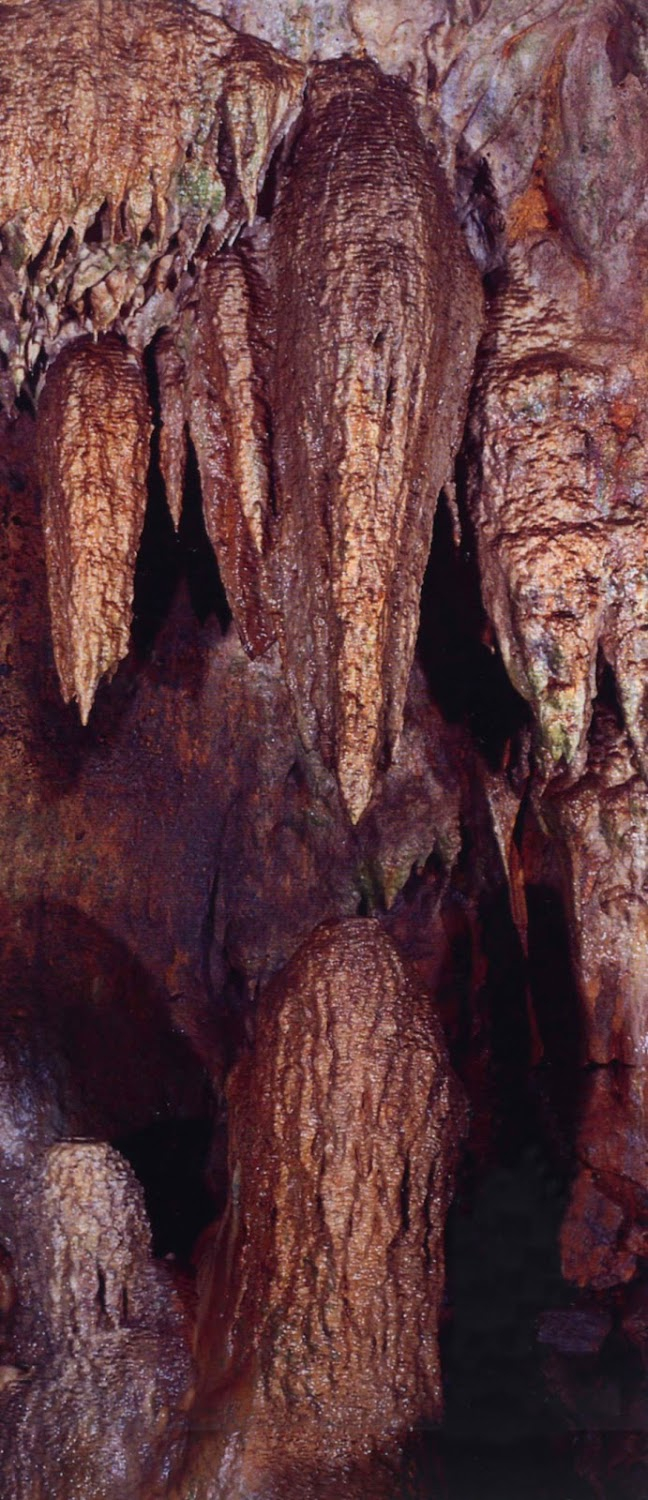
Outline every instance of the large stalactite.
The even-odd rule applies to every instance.
[[[452,1434],[463,1381],[467,1410],[495,1400],[498,1360],[479,1373],[490,1283],[501,1245],[515,1262],[522,1208],[488,1228],[501,1185],[556,1172],[550,1291],[537,1293],[534,1377],[562,1415],[551,1436],[562,1500],[574,1482],[628,1500],[648,1482],[644,1424],[648,1253],[646,719],[646,204],[648,27],[635,0],[458,0],[302,0],[15,0],[0,10],[0,433],[0,1488],[20,1500],[131,1500],[361,1496],[461,1494]],[[472,1212],[479,1305],[470,1378],[461,1362],[463,1232]],[[173,1195],[195,1170],[205,1231],[190,1259]],[[460,1187],[446,1284],[444,1234],[458,1162]],[[449,1366],[447,1420],[436,1443],[412,1431],[444,1423],[442,1347]],[[602,1364],[608,1339],[627,1359],[623,1381]],[[181,1135],[199,1152],[172,1166]],[[580,1433],[567,1460],[559,1422]]]

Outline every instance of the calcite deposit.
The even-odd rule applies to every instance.
[[[161,1475],[179,1435],[178,1417],[188,1398],[191,1367],[182,1318],[170,1281],[154,1266],[142,1192],[129,1165],[104,1143],[64,1141],[31,1158],[29,1173],[12,1184],[19,1197],[20,1216],[10,1243],[18,1298],[28,1297],[34,1310],[42,1316],[39,1340],[14,1341],[15,1366],[4,1367],[8,1375],[0,1392],[0,1473],[5,1491],[20,1500],[32,1500],[41,1487],[44,1455],[52,1455],[47,1472],[47,1492],[58,1500],[93,1494],[104,1500],[124,1500]],[[0,1168],[7,1186],[5,1160]]]
[[[275,565],[283,665],[294,695],[301,736],[334,764],[351,819],[357,821],[370,800],[376,772],[395,745],[402,726],[404,698],[415,646],[419,602],[439,488],[448,478],[463,424],[467,393],[481,321],[481,294],[476,273],[455,224],[444,180],[420,130],[408,94],[369,65],[335,63],[315,70],[271,225],[272,265],[277,303],[277,333],[271,380],[278,524]]]
[[[68,347],[50,368],[40,404],[38,428],[39,470],[43,495],[43,518],[54,653],[64,701],[77,699],[82,723],[87,723],[97,686],[104,673],[112,674],[128,651],[136,560],[146,509],[151,423],[146,384],[140,358],[112,334],[95,341],[85,338]]]
[[[196,1347],[200,1384],[191,1423],[196,1432],[182,1495],[359,1495],[366,1492],[347,1476],[371,1454],[394,1450],[412,1425],[438,1420],[442,1405],[437,1324],[444,1283],[443,1231],[464,1115],[458,1082],[452,1076],[438,1019],[378,923],[357,919],[319,928],[266,990],[259,1004],[254,1052],[236,1067],[227,1085],[230,1125],[230,1198],[225,1216],[204,1251]]]
[[[0,224],[2,228],[1,345],[13,384],[19,389],[25,374],[78,334],[118,328],[140,349],[175,314],[177,290],[207,229],[220,241],[253,214],[258,186],[276,143],[299,104],[303,80],[301,68],[252,39],[241,38],[201,4],[171,0],[136,0],[131,4],[99,0],[32,0],[4,8],[0,21],[0,47],[6,82],[0,125]],[[232,172],[226,179],[222,159],[226,139]]]
[[[175,334],[163,334],[156,347],[161,412],[160,455],[170,508],[177,525],[180,519],[189,435],[194,445],[200,476],[206,529],[216,553],[225,590],[242,642],[250,654],[261,654],[274,641],[276,632],[266,574],[270,520],[271,422],[268,401],[254,358],[257,339],[251,294],[241,257],[225,252],[208,261],[202,271],[196,297]]]
[[[633,0],[17,0],[0,8],[0,957],[0,1491],[20,1500],[187,1500],[361,1497],[525,1491],[525,1461],[543,1493],[634,1500],[648,1488],[645,1365],[648,1168],[646,536],[648,25]],[[464,1115],[445,1044],[472,1105],[444,1276],[444,1233]]]

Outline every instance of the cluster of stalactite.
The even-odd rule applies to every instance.
[[[578,1098],[568,1145],[573,1179],[559,1240],[564,1277],[598,1295],[632,1280],[648,1250],[647,725],[645,167],[648,109],[645,24],[627,0],[537,5],[531,22],[520,0],[484,6],[337,6],[340,45],[323,46],[317,20],[277,48],[280,7],[224,6],[235,31],[208,0],[22,0],[0,14],[8,90],[0,112],[0,314],[3,549],[0,653],[7,722],[0,742],[3,974],[13,999],[0,1029],[0,1186],[0,1475],[30,1500],[46,1453],[62,1499],[386,1496],[409,1483],[402,1457],[408,1431],[442,1416],[438,1329],[444,1284],[443,1233],[466,1114],[442,1036],[438,1005],[483,1134],[491,1016],[480,1009],[498,964],[483,915],[500,892],[519,957],[531,1069],[554,1066]],[[154,1057],[201,1059],[179,1110],[197,1108],[201,1086],[214,1088],[229,1121],[226,1209],[199,1249],[198,1297],[154,1261],[144,1198],[117,1142],[119,1113],[95,1056],[82,1103],[33,1045],[8,1041],[30,983],[39,993],[33,1028],[68,1060],[84,997]],[[424,634],[442,610],[462,630],[449,585],[419,610],[441,490],[453,564],[479,572],[478,652],[494,701],[495,730],[449,677],[464,664],[446,620],[446,669]],[[215,556],[225,601],[201,611],[185,579],[152,648],[137,648],[146,570],[163,586],[157,548],[171,559]],[[533,990],[534,934],[545,895],[565,914],[565,1040]],[[161,1107],[124,1068],[124,1119]],[[468,948],[473,968],[464,991],[452,960]],[[158,1042],[144,996],[175,1037]]]

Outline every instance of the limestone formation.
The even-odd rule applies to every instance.
[[[0,7],[0,1041],[0,1492],[18,1500],[390,1500],[415,1494],[414,1456],[429,1468],[418,1494],[465,1495],[465,1468],[487,1444],[493,1494],[523,1491],[524,1453],[542,1451],[542,1493],[634,1497],[648,1491],[645,1366],[648,1239],[648,790],[646,467],[648,18],[635,0],[88,0],[16,0]],[[443,1239],[463,1114],[437,1018],[472,1108],[456,1203]]]
[[[3,240],[0,280],[0,343],[14,387],[19,390],[25,375],[66,342],[85,332],[118,329],[140,350],[175,315],[178,287],[192,278],[188,266],[208,229],[220,241],[253,215],[258,187],[272,152],[299,104],[303,70],[253,38],[241,38],[197,0],[107,0],[30,0],[25,4],[4,7],[0,19],[0,43],[5,89],[0,124],[0,232]],[[223,139],[233,162],[231,180],[223,169]]]
[[[82,722],[87,723],[97,686],[104,674],[112,675],[128,650],[136,559],[146,508],[151,421],[146,385],[140,359],[112,334],[95,342],[87,338],[67,348],[50,369],[39,409],[38,437],[49,596],[55,658],[64,700],[77,699]]]
[[[19,1500],[32,1500],[41,1488],[44,1455],[48,1455],[47,1492],[56,1500],[96,1496],[103,1500],[124,1500],[159,1480],[180,1433],[179,1417],[189,1393],[190,1363],[182,1317],[169,1280],[153,1264],[142,1191],[131,1170],[118,1153],[100,1142],[65,1141],[51,1146],[41,1158],[32,1158],[30,1175],[19,1190],[20,1219],[13,1243],[18,1297],[27,1296],[44,1314],[43,1346],[18,1343],[14,1351],[19,1363],[0,1391],[0,1473],[4,1491]]]
[[[269,541],[270,512],[271,422],[266,392],[254,360],[256,338],[252,302],[241,257],[224,252],[208,261],[202,271],[195,301],[174,335],[163,335],[156,349],[161,405],[161,464],[174,521],[179,522],[187,452],[187,432],[193,441],[199,468],[205,524],[216,553],[223,583],[243,644],[252,655],[264,652],[276,637],[265,564]]]
[[[444,1227],[464,1113],[458,1083],[452,1075],[437,1017],[378,923],[361,919],[320,927],[270,985],[260,1003],[254,1052],[237,1066],[228,1085],[230,1124],[230,1196],[226,1216],[205,1250],[197,1339],[200,1387],[191,1421],[196,1431],[182,1493],[206,1496],[352,1494],[342,1475],[373,1452],[395,1451],[411,1425],[439,1420],[442,1406],[437,1324],[444,1283]]]
[[[370,800],[377,770],[393,749],[402,728],[404,698],[416,640],[419,602],[438,492],[447,478],[461,434],[475,349],[482,321],[479,283],[454,220],[445,181],[421,133],[407,91],[366,64],[331,63],[315,70],[271,225],[271,262],[277,305],[277,342],[271,381],[277,497],[276,576],[281,649],[304,740],[335,766],[345,804],[356,822]]]

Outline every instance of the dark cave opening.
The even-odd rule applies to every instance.
[[[552,840],[540,824],[526,787],[530,718],[527,707],[511,686],[482,607],[475,539],[465,505],[465,469],[458,463],[457,480],[461,541],[457,542],[450,505],[442,495],[437,509],[431,553],[424,583],[417,650],[433,699],[449,724],[463,725],[487,770],[505,774],[520,803],[512,841],[524,876],[525,944],[513,920],[509,889],[481,798],[477,768],[468,771],[470,811],[461,852],[442,902],[448,949],[437,992],[453,1062],[470,1097],[471,1125],[447,1227],[447,1290],[441,1333],[445,1410],[442,1427],[427,1440],[427,1494],[455,1500],[632,1500],[643,1500],[645,1477],[648,1384],[624,1325],[626,1298],[623,1287],[595,1293],[566,1282],[561,1272],[560,1233],[577,1165],[576,1141],[585,1084],[581,1007],[574,975],[563,881]],[[591,738],[596,743],[599,721],[621,719],[613,673],[601,659]],[[628,1465],[623,1451],[636,1451],[637,1466]],[[422,896],[408,892],[423,912]]]
[[[224,634],[232,618],[221,578],[215,553],[207,534],[203,512],[200,479],[194,445],[187,433],[187,459],[184,478],[182,510],[177,534],[169,511],[159,457],[160,407],[158,381],[154,349],[151,343],[146,352],[146,372],[154,420],[148,480],[148,502],[135,573],[132,633],[132,642],[138,657],[146,659],[152,652],[161,629],[168,616],[181,579],[185,582],[193,612],[201,626],[214,614]]]
[[[146,1207],[152,1231],[153,1254],[157,1259],[171,1257],[187,1268],[191,1267],[193,1253],[201,1234],[222,1211],[224,1204],[223,1193],[218,1194],[209,1173],[211,1155],[214,1150],[214,1122],[208,1115],[194,1118],[180,1118],[158,1121],[121,1137],[113,1143],[132,1166],[144,1190]]]
[[[12,939],[6,927],[0,976],[0,1211],[11,1207],[2,1201],[15,1151],[38,1153],[59,1140],[104,1141],[117,1149],[131,1165],[143,1189],[155,1258],[172,1258],[187,1276],[195,1273],[191,1255],[202,1232],[223,1209],[226,1175],[225,1126],[208,1069],[175,1023],[169,997],[125,944],[75,910],[53,905],[48,910],[26,909],[19,914]],[[25,945],[34,949],[31,959],[26,958]]]
[[[466,474],[464,463],[458,462],[456,473],[457,495],[457,522],[461,530],[461,541],[456,536],[450,504],[442,491],[437,507],[431,549],[422,590],[417,655],[423,667],[432,697],[449,723],[465,722],[478,750],[492,769],[500,769],[505,746],[517,740],[530,721],[528,708],[512,686],[482,606],[476,540],[465,502]]]

